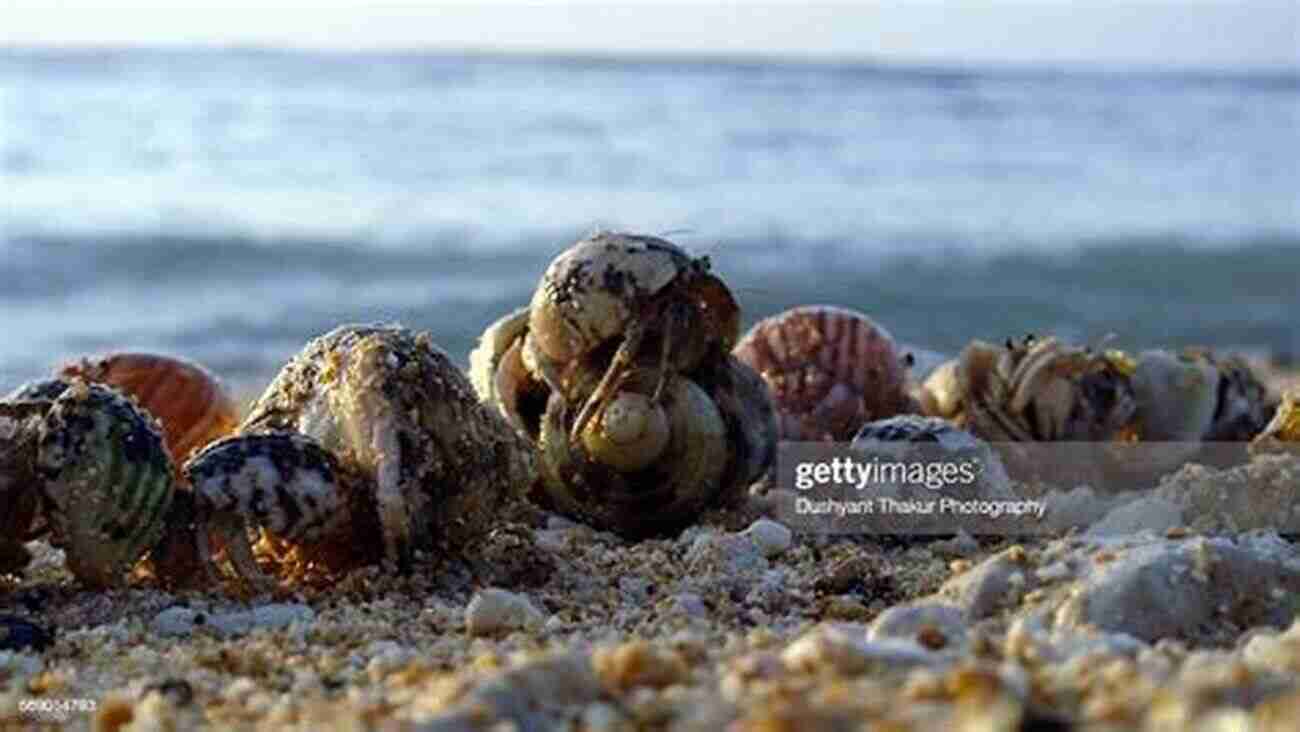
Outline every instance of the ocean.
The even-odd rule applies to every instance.
[[[1205,345],[1296,357],[1300,337],[1300,73],[1230,74],[1006,68],[951,68],[745,60],[295,52],[263,49],[7,49],[0,58],[0,392],[45,373],[61,359],[130,347],[182,354],[209,366],[239,389],[255,391],[310,338],[342,322],[395,321],[426,331],[462,365],[480,332],[497,316],[526,303],[549,259],[582,236],[602,228],[662,235],[711,261],[739,298],[747,323],[798,304],[833,303],[861,309],[912,347],[952,354],[973,337],[997,341],[1035,331],[1091,342],[1113,332],[1126,347]]]

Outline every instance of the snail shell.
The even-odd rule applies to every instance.
[[[167,450],[180,463],[194,450],[234,432],[239,420],[239,407],[214,375],[198,364],[180,358],[148,353],[122,352],[95,358],[86,358],[65,364],[57,371],[60,378],[81,378],[92,382],[108,384],[134,397],[138,404],[158,419],[163,425]]]
[[[68,569],[79,579],[95,587],[107,587],[120,583],[123,572],[157,543],[165,528],[165,519],[175,491],[172,462],[164,446],[161,430],[155,419],[113,388],[78,381],[70,384],[54,401],[40,427],[37,467],[55,543],[66,549]]]
[[[436,540],[453,544],[469,540],[488,528],[511,493],[522,494],[535,478],[532,452],[496,411],[480,403],[471,384],[427,334],[387,325],[346,325],[311,341],[279,374],[253,407],[240,429],[241,433],[296,432],[309,436],[337,458],[342,474],[360,476],[382,527],[385,555],[407,565],[414,549],[429,547]],[[359,553],[372,543],[373,537],[357,537]]]
[[[760,374],[769,387],[776,407],[780,438],[788,440],[849,440],[863,423],[915,410],[916,406],[907,393],[905,364],[890,333],[862,313],[836,306],[816,305],[795,308],[757,322],[734,349],[735,356]]]
[[[662,455],[669,442],[669,424],[664,409],[645,394],[627,391],[618,393],[584,430],[582,436],[584,447],[594,459],[623,471],[635,471],[643,469]]]
[[[688,378],[673,377],[666,386],[659,405],[667,421],[669,439],[656,460],[646,461],[644,468],[626,470],[615,464],[626,459],[624,447],[610,449],[597,441],[597,451],[588,452],[588,439],[576,445],[569,440],[566,404],[558,394],[552,396],[543,421],[540,441],[542,473],[547,499],[563,512],[581,516],[596,526],[613,528],[626,536],[646,536],[662,533],[687,524],[705,507],[715,501],[722,487],[721,479],[727,467],[727,425],[717,407],[705,391]],[[657,445],[657,434],[650,439]],[[627,460],[632,465],[643,461]]]

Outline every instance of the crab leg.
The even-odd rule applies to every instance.
[[[314,539],[330,531],[346,518],[346,503],[335,477],[338,473],[332,457],[307,436],[288,433],[267,433],[227,438],[211,445],[191,459],[183,470],[193,488],[199,516],[205,517],[198,528],[200,555],[208,554],[206,537],[209,532],[224,544],[227,557],[244,580],[256,586],[268,582],[254,561],[246,532],[249,526],[262,527],[283,540]]]
[[[593,393],[583,405],[570,431],[570,439],[576,441],[591,418],[603,408],[616,391],[616,382],[627,368],[631,366],[646,332],[645,324],[636,321],[630,328]]]

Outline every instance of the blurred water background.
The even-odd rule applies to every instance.
[[[1116,333],[1124,345],[1201,344],[1295,354],[1300,343],[1300,74],[1132,72],[741,61],[221,50],[0,50],[0,391],[46,372],[61,358],[126,347],[154,349],[196,357],[241,389],[256,389],[309,338],[341,322],[392,320],[429,331],[462,364],[481,330],[497,316],[526,302],[548,260],[597,227],[661,234],[711,259],[741,300],[747,322],[802,303],[830,302],[861,308],[907,343],[952,353],[968,340],[1050,331],[1078,340]]]

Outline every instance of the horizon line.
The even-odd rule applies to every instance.
[[[561,46],[546,48],[519,48],[446,44],[349,47],[286,43],[246,42],[162,42],[81,41],[69,43],[15,42],[0,42],[0,54],[19,53],[70,54],[104,52],[174,53],[178,52],[383,57],[411,56],[526,61],[578,62],[636,65],[671,65],[774,66],[853,69],[910,70],[955,73],[987,71],[1037,74],[1117,74],[1193,76],[1205,77],[1300,76],[1300,63],[1221,66],[1208,64],[1164,64],[1135,61],[1094,61],[1085,59],[1041,61],[944,58],[918,56],[906,57],[843,53],[805,53],[786,51],[633,50],[568,48]]]

